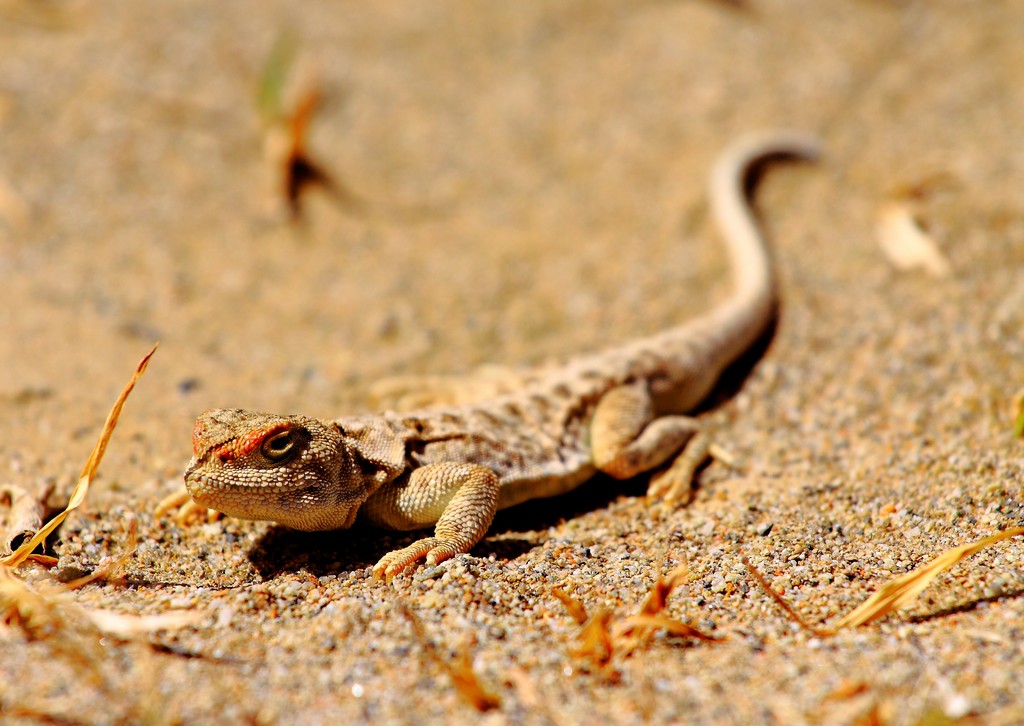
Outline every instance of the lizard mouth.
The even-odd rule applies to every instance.
[[[211,475],[197,473],[191,464],[185,473],[185,483],[188,493],[199,506],[218,511],[228,516],[246,520],[271,521],[299,531],[320,531],[351,528],[358,514],[359,506],[354,503],[336,503],[330,507],[309,508],[309,498],[294,490],[290,492],[280,491],[278,497],[268,497],[268,489],[261,487],[229,484]]]
[[[220,485],[214,479],[206,475],[196,475],[195,464],[190,464],[185,473],[185,485],[189,494],[197,504],[222,511],[216,492],[226,490]]]

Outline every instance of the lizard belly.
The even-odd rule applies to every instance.
[[[594,476],[598,470],[589,462],[573,469],[544,474],[540,472],[532,476],[524,476],[501,481],[498,505],[499,510],[511,507],[533,499],[547,498],[564,494],[576,488]]]
[[[491,469],[499,477],[500,487],[498,508],[503,509],[533,499],[555,496],[571,491],[596,474],[589,450],[581,441],[573,445],[541,437],[513,437],[511,439],[477,435],[430,442],[416,451],[410,452],[410,458],[416,466],[455,461],[477,464]]]

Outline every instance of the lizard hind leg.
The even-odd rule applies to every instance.
[[[655,416],[653,402],[646,385],[638,382],[615,387],[607,392],[597,404],[591,424],[591,452],[596,468],[618,479],[627,479],[652,470],[670,461],[670,466],[652,477],[648,492],[649,497],[661,499],[665,507],[671,507],[687,497],[696,471],[707,458],[712,448],[710,438],[697,419],[680,415]]]

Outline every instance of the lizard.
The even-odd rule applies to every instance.
[[[706,398],[724,370],[755,343],[773,321],[778,301],[773,263],[747,196],[746,185],[753,168],[776,156],[816,159],[818,143],[804,134],[777,132],[741,138],[722,153],[711,171],[709,193],[711,209],[725,241],[733,277],[731,295],[702,315],[660,333],[542,369],[518,382],[520,387],[478,402],[324,420],[298,415],[281,415],[233,409],[212,409],[198,416],[193,432],[193,456],[184,474],[186,490],[196,505],[242,519],[270,520],[290,528],[309,531],[350,528],[359,516],[378,526],[401,531],[434,528],[433,534],[383,556],[371,570],[375,579],[389,579],[422,561],[431,566],[468,551],[484,537],[497,510],[568,492],[601,472],[619,480],[652,472],[647,495],[670,507],[689,491],[696,471],[715,451],[699,420],[688,415]]]

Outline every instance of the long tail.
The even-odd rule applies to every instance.
[[[616,372],[612,377],[622,380],[642,378],[649,380],[660,411],[689,411],[707,395],[725,368],[753,345],[769,324],[777,302],[773,265],[764,238],[752,212],[747,193],[747,181],[753,169],[775,157],[792,157],[814,160],[819,152],[815,138],[800,133],[776,132],[745,137],[727,148],[714,165],[710,183],[710,200],[713,214],[725,242],[732,270],[733,290],[728,298],[704,314],[678,326],[598,356],[602,368]]]
[[[725,315],[733,325],[739,323],[750,330],[723,331],[722,340],[727,338],[734,349],[722,357],[732,359],[754,343],[764,330],[776,302],[775,275],[764,237],[751,209],[746,188],[752,169],[773,158],[790,157],[812,161],[818,158],[819,148],[818,141],[809,135],[793,132],[770,132],[743,137],[728,147],[715,164],[709,188],[712,210],[728,251],[734,290],[724,306],[728,311]]]
[[[713,214],[727,246],[732,269],[734,291],[731,298],[732,304],[744,307],[754,306],[761,307],[774,305],[776,296],[773,266],[761,231],[752,213],[747,194],[747,180],[753,168],[774,157],[794,157],[812,161],[818,157],[820,148],[817,140],[809,135],[793,132],[770,132],[743,137],[723,152],[714,165],[709,184],[709,196]],[[741,345],[744,349],[754,341],[748,340]]]
[[[648,380],[658,412],[689,412],[706,397],[726,367],[752,346],[769,324],[777,302],[773,266],[765,241],[751,209],[746,184],[753,169],[775,157],[791,157],[813,160],[818,156],[818,141],[804,133],[774,132],[744,137],[726,149],[715,162],[710,181],[710,200],[712,211],[725,242],[732,270],[733,290],[728,298],[704,314],[665,331],[571,361],[565,366],[536,373],[539,379],[525,381],[553,390],[570,392],[575,400],[594,400],[610,387],[631,380]]]

